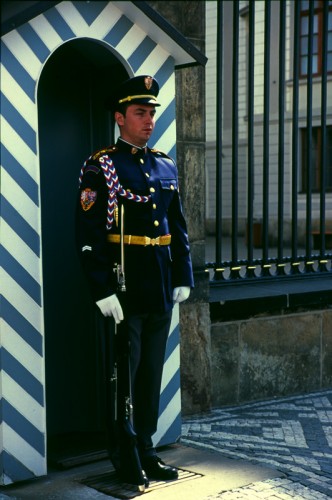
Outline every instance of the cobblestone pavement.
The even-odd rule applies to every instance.
[[[332,497],[332,389],[301,396],[283,398],[214,410],[205,415],[183,419],[181,443],[191,446],[217,451],[228,457],[271,467],[283,473],[284,477],[255,483],[230,491],[222,491],[208,499],[237,500],[288,500],[293,499],[302,500],[324,500]]]

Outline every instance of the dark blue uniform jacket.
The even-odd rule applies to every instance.
[[[146,196],[151,195],[151,199],[146,203],[137,202],[118,196],[118,204],[124,204],[124,223],[126,235],[146,236],[153,238],[163,235],[171,234],[171,244],[166,246],[157,246],[125,245],[125,271],[128,305],[128,311],[133,313],[162,312],[170,310],[173,305],[172,296],[173,288],[180,286],[194,287],[191,259],[186,224],[183,214],[178,187],[177,169],[173,160],[163,153],[147,148],[142,149],[136,148],[119,139],[116,145],[93,155],[87,160],[80,187],[77,208],[77,242],[78,250],[95,302],[117,292],[116,275],[113,270],[115,263],[119,263],[120,244],[107,242],[107,234],[120,233],[120,229],[114,221],[110,231],[106,229],[108,190],[104,174],[99,163],[99,158],[106,154],[111,158],[123,188],[137,195]],[[81,202],[82,192],[85,204]]]

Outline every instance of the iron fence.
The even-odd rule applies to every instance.
[[[328,80],[332,48],[331,37],[332,2],[273,2],[265,0],[263,21],[264,33],[262,38],[264,45],[263,65],[262,126],[262,148],[261,215],[260,219],[261,239],[258,252],[255,240],[255,215],[254,211],[256,158],[255,153],[255,121],[258,117],[254,102],[257,98],[255,73],[258,20],[256,14],[257,4],[262,2],[249,1],[243,10],[243,2],[232,1],[232,52],[231,59],[232,71],[225,71],[225,4],[230,2],[217,1],[217,56],[216,60],[217,86],[216,113],[216,193],[215,261],[206,263],[214,282],[242,280],[280,279],[284,277],[317,275],[331,273],[332,254],[330,250],[331,229],[327,204],[331,183],[331,146],[328,131]],[[239,99],[242,91],[239,56],[242,50],[239,21],[246,15],[246,159],[245,163],[246,175],[246,256],[239,254],[239,244],[243,245],[243,238],[239,239],[239,165],[243,169],[243,158],[239,156],[239,119],[243,128],[243,118],[239,116]],[[226,95],[227,79],[231,79],[232,101],[230,197],[231,213],[231,228],[227,244],[223,228],[224,209],[223,190],[224,168],[224,106]],[[271,54],[273,65],[278,64],[277,127],[277,159],[271,167],[271,117]],[[275,197],[277,205],[276,215],[277,221],[275,251],[271,252],[269,229],[271,202],[271,168],[276,179]],[[314,190],[315,162],[319,157],[319,180],[318,185],[319,213],[314,232],[312,198]],[[299,193],[305,185],[303,222],[304,228],[303,243],[299,238]],[[285,237],[285,190],[289,204],[290,235],[287,244]],[[278,46],[271,46],[271,25],[278,22]],[[305,154],[300,154],[300,123],[306,130]],[[317,124],[319,115],[320,142],[313,144],[313,123]],[[277,3],[278,16],[271,17],[271,7],[276,8]],[[301,92],[301,100],[305,91],[306,103],[299,102]],[[321,96],[317,112],[317,95]],[[290,153],[286,157],[285,144]],[[291,136],[285,130],[286,122]],[[313,105],[313,91],[316,99]]]

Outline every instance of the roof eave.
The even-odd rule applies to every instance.
[[[1,22],[1,36],[2,36],[28,22],[35,17],[39,15],[53,7],[62,2],[61,1],[43,1],[35,2],[34,5],[29,5],[20,10],[14,15],[6,20]],[[24,5],[24,2],[21,3]]]

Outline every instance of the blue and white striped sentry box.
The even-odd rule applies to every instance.
[[[57,4],[9,30],[2,36],[1,59],[1,269],[0,283],[1,295],[0,367],[1,411],[0,441],[1,445],[0,484],[7,484],[47,474],[45,379],[45,339],[42,246],[42,212],[41,201],[37,87],[45,65],[54,52],[66,42],[80,38],[100,43],[117,57],[130,76],[141,74],[153,74],[160,83],[160,99],[163,103],[163,111],[158,117],[153,144],[174,157],[176,152],[175,103],[175,66],[195,62],[192,55],[163,29],[162,23],[157,23],[131,2],[86,2],[64,1]],[[179,331],[179,312],[176,306],[171,327],[164,373],[158,431],[155,436],[155,445],[175,442],[180,433]]]

